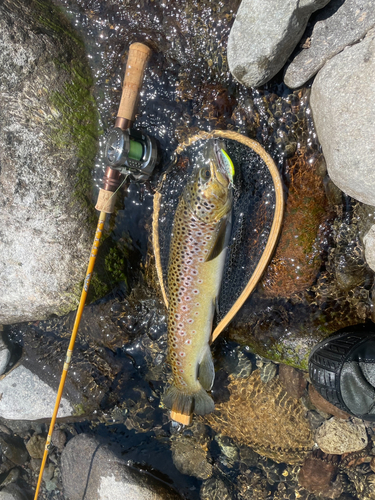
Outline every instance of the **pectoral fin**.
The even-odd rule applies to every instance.
[[[207,391],[211,389],[214,381],[215,376],[215,372],[214,367],[212,356],[209,346],[207,346],[205,353],[201,362],[199,366],[198,377],[199,381],[203,388]]]
[[[229,220],[226,218],[221,222],[219,230],[217,235],[216,240],[207,256],[205,261],[207,262],[212,260],[216,258],[222,251],[226,246],[227,242],[227,231]]]

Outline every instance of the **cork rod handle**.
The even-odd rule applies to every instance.
[[[124,82],[120,104],[117,116],[120,119],[129,120],[131,123],[134,119],[134,115],[138,96],[142,83],[145,68],[151,53],[151,49],[142,43],[133,43],[129,48],[129,52],[125,75]]]

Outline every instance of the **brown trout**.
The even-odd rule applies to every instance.
[[[189,414],[193,411],[201,415],[214,411],[214,402],[207,392],[212,387],[215,374],[209,343],[213,319],[222,279],[226,250],[230,234],[234,167],[220,140],[210,140],[206,148],[202,164],[195,167],[191,179],[182,192],[174,218],[170,249],[167,280],[169,300],[168,315],[168,342],[169,358],[173,374],[173,384],[164,397],[164,402],[167,407],[178,413]]]

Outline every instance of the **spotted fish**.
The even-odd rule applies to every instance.
[[[168,313],[168,343],[169,357],[173,374],[173,384],[164,396],[164,404],[176,413],[189,414],[193,411],[202,415],[214,411],[214,402],[207,392],[212,387],[215,374],[209,343],[216,304],[220,289],[226,252],[231,226],[232,195],[234,167],[221,141],[212,139],[207,145],[202,163],[194,167],[192,177],[182,192],[174,218],[170,249],[167,280],[169,300]]]

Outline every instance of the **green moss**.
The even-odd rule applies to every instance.
[[[80,404],[74,404],[73,407],[73,416],[81,416],[85,414],[86,413],[83,404],[79,403]]]
[[[97,150],[97,113],[94,99],[91,94],[92,79],[86,67],[81,61],[73,60],[70,67],[55,60],[56,65],[61,67],[70,75],[71,79],[65,82],[61,91],[52,92],[50,100],[53,107],[57,110],[59,117],[59,126],[54,128],[53,140],[58,148],[61,149],[74,144],[77,152],[77,166],[74,196],[80,203],[82,207],[90,212],[92,224],[96,220],[97,216],[92,203],[92,171]]]
[[[47,34],[49,39],[53,39],[56,51],[53,62],[58,71],[60,79],[55,89],[45,89],[51,112],[51,139],[55,147],[60,150],[63,158],[65,149],[74,150],[77,157],[76,172],[67,172],[67,175],[73,175],[75,180],[72,203],[78,202],[88,215],[89,220],[92,224],[97,219],[92,201],[92,172],[97,151],[98,123],[98,113],[92,93],[93,80],[86,56],[83,42],[71,26],[68,20],[60,9],[52,4],[49,0],[29,0],[29,5],[31,29],[38,33],[43,32]]]

